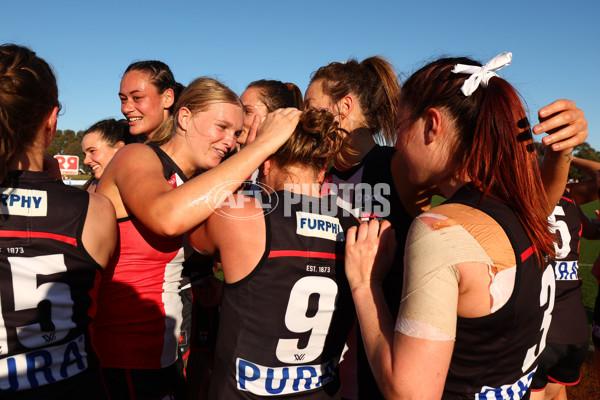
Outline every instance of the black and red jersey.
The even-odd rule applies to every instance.
[[[84,248],[81,238],[89,203],[89,194],[82,190],[64,185],[61,181],[49,177],[44,172],[12,171],[9,179],[0,188],[0,396],[15,392],[21,393],[27,398],[65,398],[70,389],[69,382],[78,382],[81,376],[87,376],[89,371],[97,369],[97,361],[91,347],[88,326],[92,318],[93,291],[95,280],[100,277],[102,269]]]
[[[279,398],[312,399],[334,398],[339,395],[339,381],[337,366],[347,337],[354,320],[354,307],[344,268],[345,231],[351,226],[358,225],[356,218],[336,207],[334,196],[314,197],[297,195],[293,202],[287,197],[291,192],[279,191],[273,196],[265,209],[266,246],[262,259],[250,274],[239,282],[225,285],[222,304],[214,373],[211,385],[210,399],[226,399],[239,398],[254,399],[275,396]]]
[[[564,344],[586,343],[589,339],[589,329],[587,315],[583,303],[582,282],[578,274],[579,249],[582,226],[578,206],[566,190],[549,219],[550,230],[556,233],[554,270],[556,282],[556,298],[552,317],[552,321],[547,338],[547,343]]]
[[[382,288],[388,308],[393,316],[397,315],[400,303],[403,283],[403,271],[404,245],[413,218],[405,209],[397,193],[391,170],[391,162],[396,150],[392,147],[375,145],[358,164],[342,172],[333,167],[330,174],[326,180],[326,184],[331,186],[332,192],[337,193],[340,205],[351,209],[356,217],[364,221],[375,218],[388,220],[394,229],[397,246],[393,265],[382,284]],[[383,399],[369,365],[359,329],[357,329],[357,368],[355,373],[351,367],[352,378],[346,378],[351,382],[344,382],[344,386],[357,386],[358,398],[371,400]]]
[[[519,220],[508,206],[490,197],[481,200],[481,192],[463,187],[446,202],[464,204],[482,211],[489,215],[503,228],[514,250],[517,265],[513,293],[505,305],[490,315],[478,318],[458,318],[456,340],[443,395],[443,399],[475,399],[508,398],[516,400],[529,397],[529,389],[537,362],[537,358],[544,348],[554,302],[554,272],[551,265],[541,267],[535,256],[531,242]]]

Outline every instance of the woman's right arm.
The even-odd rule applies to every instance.
[[[380,230],[379,222],[375,220],[363,224],[357,229],[352,227],[347,234],[346,257],[346,271],[352,292],[368,359],[380,389],[386,399],[437,399],[441,398],[454,344],[454,340],[431,340],[408,336],[395,330],[393,318],[386,304],[381,287],[381,282],[394,255],[393,232],[386,221],[382,222]]]
[[[212,169],[201,174],[176,188],[172,188],[163,177],[161,165],[153,151],[140,145],[129,145],[120,150],[111,161],[103,175],[98,187],[98,193],[105,194],[114,202],[119,217],[119,201],[128,211],[128,215],[133,214],[150,230],[161,236],[175,236],[183,234],[206,220],[226,197],[235,191],[243,181],[287,140],[297,125],[301,112],[295,109],[280,109],[268,115],[260,126],[256,139],[239,152]]]

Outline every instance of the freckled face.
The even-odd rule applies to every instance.
[[[84,164],[90,167],[95,178],[98,179],[102,176],[104,170],[120,146],[110,146],[101,136],[100,132],[96,131],[97,132],[92,132],[85,135],[82,141],[82,148],[85,154]]]
[[[121,101],[121,109],[122,113],[129,122],[130,129],[130,133],[134,135],[144,134],[148,135],[154,132],[158,127],[168,116],[168,109],[172,104],[172,100],[168,97],[167,92],[159,94],[155,85],[150,82],[150,73],[134,70],[126,73],[123,77],[121,81],[119,96]]]
[[[247,88],[242,94],[240,98],[244,107],[243,131],[236,142],[242,145],[246,144],[248,133],[255,116],[258,115],[262,118],[266,116],[269,112],[266,105],[260,100],[261,93],[259,88]]]
[[[206,111],[195,113],[192,117],[186,132],[186,139],[192,152],[192,156],[195,161],[196,168],[206,170],[216,167],[222,160],[234,147],[238,136],[242,133],[243,123],[243,115],[242,108],[237,104],[221,102],[211,104]]]

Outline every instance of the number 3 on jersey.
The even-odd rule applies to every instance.
[[[285,324],[288,330],[295,333],[305,333],[310,331],[310,337],[305,348],[298,348],[300,339],[279,339],[276,351],[277,358],[283,363],[294,364],[311,362],[321,355],[334,311],[338,288],[336,282],[331,278],[315,276],[300,278],[294,285],[291,291],[285,316]],[[309,309],[309,300],[312,295],[318,295],[318,307],[313,316],[307,316]]]
[[[19,343],[28,348],[36,348],[62,340],[76,324],[72,321],[73,309],[73,304],[69,284],[54,281],[49,275],[66,272],[67,268],[64,262],[64,256],[60,254],[33,257],[7,257],[12,274],[12,281],[14,297],[14,313],[11,319],[18,321],[16,331]],[[3,320],[0,324],[0,354],[5,353],[8,348],[6,326]],[[39,318],[31,318],[31,311],[38,314]],[[12,312],[1,307],[6,314]],[[0,318],[4,319],[7,315],[0,314]]]
[[[540,342],[528,349],[522,368],[523,373],[529,370],[529,369],[537,359],[544,349],[546,344],[546,338],[551,322],[555,299],[555,280],[554,269],[552,266],[548,266],[545,270],[542,277],[542,282],[540,296],[540,307],[547,305],[547,307],[544,312],[541,328],[540,330],[542,333]]]

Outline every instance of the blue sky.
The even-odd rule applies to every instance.
[[[467,55],[484,62],[505,50],[513,53],[513,63],[499,74],[513,84],[524,97],[534,118],[539,108],[558,98],[571,98],[585,111],[589,124],[589,143],[600,151],[600,74],[596,71],[600,63],[600,3],[596,0],[548,1],[507,0],[499,2],[477,1],[328,1],[193,1],[61,1],[30,0],[3,2],[0,42],[12,42],[30,47],[53,66],[58,76],[60,100],[64,109],[59,121],[59,129],[83,130],[98,120],[110,117],[121,118],[118,94],[120,77],[129,63],[146,59],[159,59],[169,64],[177,80],[185,85],[198,76],[208,76],[219,79],[240,94],[249,82],[264,78],[296,83],[304,92],[313,71],[329,62],[380,55],[391,61],[401,75],[408,75],[429,60],[446,55]]]

